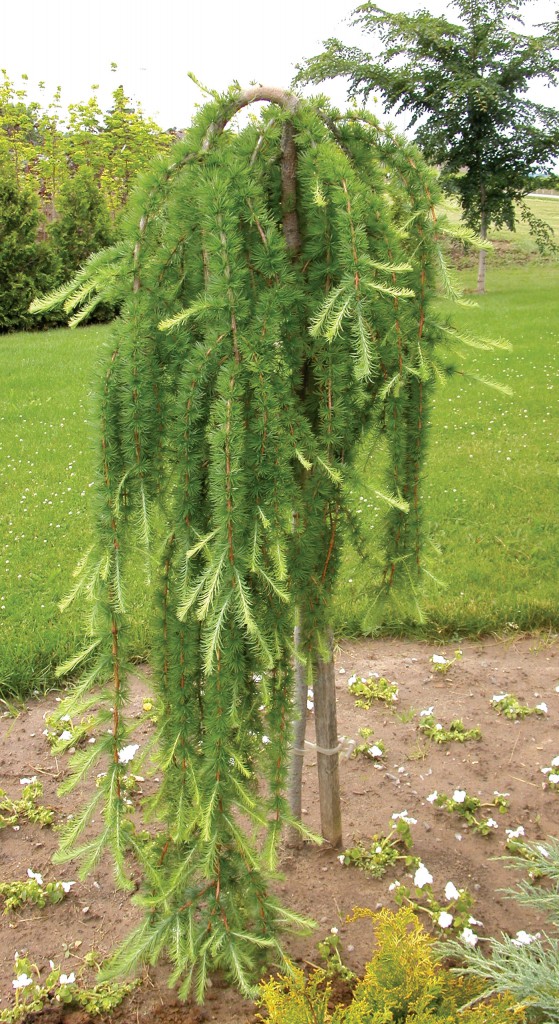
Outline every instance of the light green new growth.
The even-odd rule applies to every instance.
[[[327,648],[331,593],[338,566],[340,539],[350,526],[344,489],[364,427],[374,426],[390,452],[384,598],[399,584],[417,586],[421,572],[421,478],[430,397],[436,380],[453,372],[444,348],[449,336],[431,309],[439,254],[436,179],[414,148],[366,115],[347,114],[273,90],[234,90],[203,108],[182,142],[143,177],[129,204],[121,243],[93,257],[68,287],[34,304],[37,311],[62,302],[75,323],[99,301],[121,309],[98,385],[99,422],[95,500],[96,543],[81,563],[73,594],[89,600],[92,665],[79,687],[84,709],[91,709],[90,689],[99,687],[101,740],[77,755],[76,776],[100,771],[94,806],[75,815],[63,832],[59,860],[82,856],[84,872],[96,866],[107,847],[112,851],[120,884],[129,886],[130,858],[139,863],[144,879],[137,901],[146,909],[145,921],[114,957],[114,973],[167,954],[182,997],[193,985],[202,999],[210,970],[221,967],[241,990],[249,993],[262,956],[282,957],[277,933],[282,926],[301,923],[268,892],[281,829],[292,818],[284,795],[293,715],[293,630],[297,611],[301,657],[311,673],[318,655]],[[137,833],[125,795],[124,776],[136,749],[127,716],[129,686],[128,625],[135,613],[127,594],[131,552],[140,545],[145,554],[145,600],[153,604],[152,679],[158,705],[156,769],[161,784],[149,807],[150,832]],[[239,133],[226,127],[234,113],[254,99],[269,99],[271,106]],[[83,833],[103,799],[102,830]],[[72,715],[81,709],[72,693],[68,699]]]

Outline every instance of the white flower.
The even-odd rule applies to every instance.
[[[435,791],[427,796],[426,799],[428,802],[433,803],[437,799],[438,795],[438,791],[435,790]]]
[[[414,885],[418,888],[423,888],[427,884],[431,884],[433,880],[433,877],[424,864],[421,861],[416,871],[414,877]]]
[[[43,879],[41,874],[33,872],[31,869],[27,869],[27,874],[30,879],[34,879],[41,887],[43,884]]]
[[[528,945],[540,938],[540,933],[531,934],[526,932],[525,930],[518,930],[514,939],[513,937],[511,941],[513,945],[518,946]]]
[[[559,782],[559,774],[555,773],[551,773],[548,777],[548,781],[553,784],[558,784]]]
[[[540,853],[540,854],[546,858],[549,858],[550,854],[546,848],[540,845],[539,844],[536,848]]]
[[[64,730],[60,735],[58,739],[60,740],[58,741],[64,742],[68,741],[72,739],[72,735],[71,731],[67,730]]]
[[[342,854],[337,858],[341,865],[342,863],[342,866],[345,862],[345,856]]]
[[[441,723],[437,723],[435,727],[436,729],[440,731],[443,728]]]
[[[555,767],[559,766],[559,756],[557,756],[553,758],[551,762],[551,765]]]
[[[464,943],[473,947],[477,944],[478,936],[473,932],[471,928],[464,928],[462,932],[460,933],[460,937]]]
[[[434,710],[434,706],[431,706],[427,708],[420,711],[420,717],[426,717],[432,715]]]
[[[330,933],[333,935],[337,935],[338,933],[338,928],[334,926],[332,928],[331,926]]]
[[[502,694],[494,695],[492,698],[491,703],[497,703],[505,699],[509,696],[506,692]]]
[[[374,745],[368,748],[368,753],[370,757],[374,758],[383,757],[383,751],[378,745],[374,744]]]
[[[474,918],[474,917],[470,916],[468,920],[470,925],[476,925],[480,927],[483,927],[483,922]]]
[[[453,794],[452,800],[456,803],[464,803],[466,796],[466,791],[462,790],[456,789]]]
[[[18,990],[27,987],[33,983],[32,979],[25,973],[21,973],[12,981],[12,985],[14,989]]]
[[[136,753],[139,747],[139,744],[131,744],[121,749],[118,753],[118,759],[119,763],[123,764],[127,764],[132,760]]]
[[[63,890],[66,894],[70,892],[72,887],[75,885],[75,882],[73,881],[66,882],[62,881],[61,883]]]
[[[38,781],[36,776],[31,776],[33,777],[25,778],[25,777],[20,779],[20,785],[26,786],[34,783]]]
[[[73,971],[69,975],[63,974],[60,975],[59,982],[60,985],[67,985],[75,983],[75,975]]]
[[[409,817],[407,810],[403,811],[398,813],[392,813],[392,820],[397,820],[401,819],[408,824],[416,824],[418,820],[410,816]]]
[[[431,659],[432,663],[434,664],[445,665],[448,663],[446,658],[440,655],[436,654],[434,654]]]
[[[525,831],[524,826],[520,825],[515,829],[506,829],[506,833],[509,839],[514,839],[525,835]]]
[[[453,915],[445,911],[441,911],[438,918],[438,925],[442,928],[449,928],[453,921]]]
[[[389,884],[389,891],[393,891],[402,884],[397,880]]]
[[[499,827],[497,823],[494,819],[490,817],[486,821],[486,823],[487,827],[491,828],[496,829]]]
[[[269,744],[271,742],[269,737],[267,735],[263,735],[262,738],[262,743],[265,745]]]
[[[544,713],[548,713],[548,707],[546,703],[542,702],[536,706],[536,709],[541,711]]]
[[[453,882],[449,880],[445,887],[445,898],[449,901],[458,899],[460,894]]]
[[[349,686],[353,685],[357,680],[357,678],[358,678],[356,674],[354,674],[349,677],[347,681],[348,685]]]

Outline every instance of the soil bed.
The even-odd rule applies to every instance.
[[[558,833],[559,793],[546,788],[542,771],[559,753],[559,644],[550,638],[518,638],[461,644],[462,656],[445,674],[433,671],[432,654],[454,655],[454,647],[398,640],[343,641],[336,657],[339,735],[344,738],[340,762],[344,825],[344,848],[370,844],[374,834],[388,832],[392,814],[404,811],[418,822],[412,826],[413,850],[433,875],[433,891],[441,900],[447,881],[468,889],[475,898],[474,916],[482,921],[481,936],[532,929],[540,923],[499,891],[516,880],[497,858],[505,853],[506,830],[523,826],[527,840],[541,840]],[[140,918],[129,895],[115,890],[110,863],[103,863],[85,882],[77,881],[63,903],[40,910],[33,908],[3,916],[0,932],[0,1010],[11,1003],[14,954],[26,952],[42,971],[48,971],[48,960],[64,964],[64,971],[77,970],[90,948],[106,954]],[[317,943],[337,927],[346,963],[360,970],[371,954],[371,926],[367,921],[345,922],[354,907],[395,906],[388,886],[396,879],[412,884],[398,865],[380,879],[339,862],[340,850],[310,846],[296,851],[284,846],[277,888],[285,904],[317,921],[313,934],[288,940],[290,956],[301,963],[318,963]],[[43,733],[46,716],[57,708],[57,693],[32,703],[16,718],[0,719],[0,788],[15,799],[21,792],[20,778],[36,776],[44,785],[44,804],[55,809],[55,820],[61,823],[76,806],[80,796],[58,797],[57,787],[65,776],[67,757],[54,758]],[[215,979],[203,1007],[179,1003],[167,985],[164,965],[144,973],[141,985],[109,1019],[118,1024],[138,1022],[246,1024],[255,1020],[255,1006]],[[23,822],[0,832],[2,881],[26,879],[28,868],[49,879],[76,880],[76,866],[53,867],[51,857],[58,843],[54,829]],[[507,793],[511,808],[504,814],[493,813],[499,827],[485,838],[464,826],[463,820],[426,800],[435,790],[451,795],[456,788],[489,802],[496,791]],[[398,700],[391,707],[376,701],[369,711],[356,706],[347,681],[355,674],[365,678],[375,673],[398,683]],[[458,717],[468,729],[479,725],[482,740],[437,745],[419,732],[420,712],[432,706],[434,717],[446,727]],[[491,707],[492,696],[509,692],[531,707],[545,701],[548,713],[511,722]],[[315,754],[310,745],[305,760],[303,807],[305,823],[319,830]],[[350,756],[363,728],[371,728],[371,742],[382,740],[387,752],[381,762]],[[138,673],[130,712],[144,718],[137,739],[151,729],[142,706],[149,689],[147,674]],[[55,1006],[30,1020],[88,1024],[88,1014]],[[313,741],[313,718],[310,710],[307,739]]]

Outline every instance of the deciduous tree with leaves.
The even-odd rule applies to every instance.
[[[365,99],[379,92],[390,111],[407,114],[416,139],[427,158],[441,168],[443,187],[458,198],[466,221],[485,240],[489,224],[506,225],[513,231],[518,209],[543,244],[551,242],[551,232],[521,204],[531,187],[531,176],[551,170],[559,153],[559,110],[527,98],[526,91],[533,81],[556,84],[559,79],[559,21],[540,26],[539,34],[522,33],[521,9],[530,6],[521,0],[451,0],[459,19],[453,20],[421,10],[414,14],[386,12],[374,3],[366,3],[355,10],[353,23],[374,36],[380,45],[372,54],[334,39],[326,40],[324,52],[303,62],[296,80],[317,83],[340,75],[348,78],[350,95]],[[485,289],[485,251],[480,249],[478,291]]]
[[[76,755],[67,790],[93,771],[99,782],[91,805],[74,815],[63,831],[60,859],[82,857],[84,872],[94,867],[107,848],[113,853],[119,882],[128,887],[132,859],[144,877],[139,898],[146,920],[115,955],[113,970],[129,970],[166,952],[173,965],[172,978],[185,996],[193,981],[202,999],[209,969],[221,966],[242,990],[249,993],[262,954],[282,955],[277,930],[298,919],[280,905],[268,887],[283,824],[305,831],[286,795],[290,751],[301,761],[308,683],[314,682],[323,831],[333,846],[342,840],[336,781],[338,759],[330,612],[341,539],[351,520],[346,487],[365,426],[384,436],[391,458],[385,498],[391,510],[386,541],[385,589],[416,582],[421,572],[421,481],[429,403],[435,382],[453,372],[448,350],[461,340],[432,304],[438,271],[445,270],[437,242],[446,225],[436,217],[437,181],[417,150],[366,115],[341,113],[274,88],[234,89],[206,105],[168,159],[158,160],[132,195],[119,244],[92,257],[70,285],[34,305],[40,312],[62,303],[76,324],[101,300],[121,308],[99,384],[94,548],[85,554],[72,595],[89,598],[92,667],[62,704],[63,714],[95,709],[98,741]],[[150,754],[159,785],[149,805],[149,831],[139,830],[126,789],[130,762],[141,757],[128,709],[130,663],[128,579],[139,563],[130,557],[138,547],[145,551],[145,598],[153,601],[152,682],[157,704],[157,744]],[[228,126],[237,111],[258,100],[270,104],[240,132]],[[301,710],[295,738],[292,729],[295,703]]]

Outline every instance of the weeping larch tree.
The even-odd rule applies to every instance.
[[[72,596],[88,596],[92,665],[64,701],[63,713],[94,712],[98,741],[76,754],[66,791],[92,772],[97,774],[95,797],[64,828],[58,860],[80,857],[86,874],[109,848],[120,884],[129,887],[132,864],[144,878],[137,899],[145,909],[145,920],[114,955],[110,971],[130,970],[139,962],[169,956],[182,997],[192,988],[202,1000],[209,970],[220,967],[243,992],[249,993],[263,955],[281,957],[280,930],[299,918],[279,904],[269,887],[283,825],[300,829],[300,781],[307,685],[314,682],[322,779],[323,831],[332,844],[341,842],[330,608],[342,537],[352,526],[344,488],[364,429],[383,437],[390,455],[383,589],[415,584],[421,572],[421,481],[429,403],[434,383],[453,372],[448,348],[462,339],[432,311],[436,275],[447,281],[438,241],[444,226],[436,218],[437,179],[414,148],[361,111],[341,115],[323,100],[303,101],[289,93],[260,86],[216,96],[202,108],[182,142],[143,177],[130,201],[121,242],[93,257],[66,288],[34,304],[37,310],[63,303],[76,324],[100,301],[120,308],[98,390],[99,414],[94,545],[82,560]],[[128,711],[130,669],[128,580],[137,546],[144,546],[153,611],[150,677],[157,703],[157,736],[149,756],[160,784],[145,808],[147,831],[137,826],[126,790],[131,761],[142,763]],[[257,100],[268,103],[241,131],[228,126],[236,112]],[[286,793],[292,746],[291,807]]]

